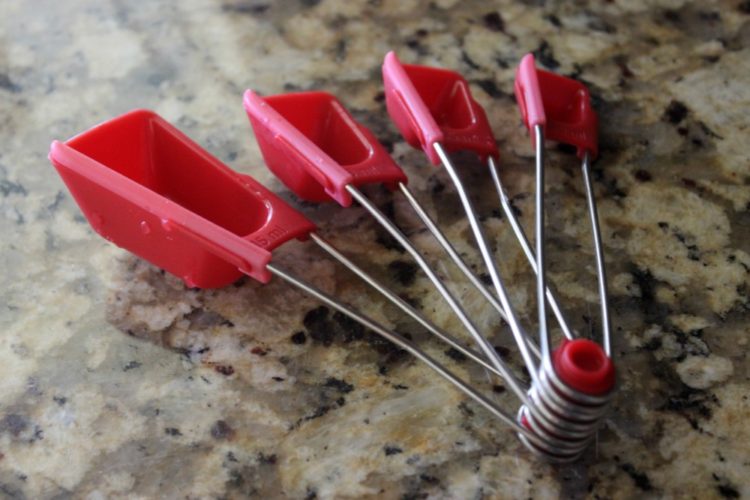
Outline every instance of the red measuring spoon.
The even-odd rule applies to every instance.
[[[514,88],[521,115],[526,126],[532,132],[535,125],[542,125],[545,137],[552,140],[576,146],[578,157],[582,159],[587,151],[592,161],[598,156],[598,118],[591,106],[588,88],[581,82],[548,71],[537,69],[533,54],[527,54],[522,60],[517,70]]]
[[[484,110],[474,99],[470,91],[468,82],[457,72],[435,67],[402,64],[393,51],[386,55],[382,69],[387,109],[389,114],[403,136],[413,147],[422,149],[434,165],[441,164],[441,159],[434,148],[436,144],[442,145],[447,151],[470,150],[475,152],[485,161],[489,155],[498,159],[499,152]]]
[[[558,407],[553,411],[562,424],[555,430],[527,409],[523,407],[518,417],[519,423],[542,437],[560,438],[569,443],[573,451],[582,450],[593,437],[602,420],[615,386],[615,367],[611,360],[610,325],[603,254],[597,211],[590,176],[590,161],[597,156],[597,118],[591,106],[588,89],[580,82],[536,68],[533,55],[528,54],[522,60],[516,72],[515,91],[523,121],[530,131],[536,155],[536,196],[537,288],[541,341],[545,357],[552,360],[543,366],[551,386],[538,389],[544,393],[543,403],[550,402]],[[579,338],[565,341],[554,353],[549,354],[549,338],[546,328],[544,292],[545,286],[544,245],[544,138],[576,146],[578,155],[582,160],[582,169],[594,242],[603,326],[603,346],[591,341]],[[497,180],[498,189],[505,205],[504,194]]]
[[[65,142],[52,142],[49,157],[93,228],[105,238],[183,279],[188,286],[209,288],[224,286],[236,280],[244,273],[262,282],[271,279],[266,267],[271,257],[270,251],[290,239],[304,237],[315,228],[313,224],[252,178],[232,171],[163,119],[151,111],[136,110],[103,123]]]
[[[352,198],[346,187],[381,182],[393,190],[397,184],[408,182],[405,175],[367,128],[357,122],[333,95],[322,92],[305,92],[262,97],[249,89],[244,96],[244,105],[267,165],[284,184],[302,199],[317,202],[334,200],[346,207],[352,204]]]
[[[585,85],[575,80],[536,68],[533,54],[526,54],[517,68],[514,88],[523,121],[531,133],[532,141],[536,151],[537,175],[537,227],[543,228],[542,212],[543,204],[544,151],[543,144],[545,138],[572,145],[577,148],[577,154],[582,161],[582,170],[592,228],[602,311],[604,346],[606,353],[610,355],[610,326],[603,253],[597,210],[590,177],[590,162],[594,160],[598,153],[598,119],[591,105],[589,91]],[[540,245],[544,238],[537,236],[537,244]]]

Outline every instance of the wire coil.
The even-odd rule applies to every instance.
[[[592,396],[573,389],[561,381],[551,363],[544,362],[538,376],[539,384],[532,384],[528,394],[529,400],[533,401],[533,406],[521,405],[517,418],[518,423],[534,433],[542,443],[530,440],[520,433],[519,438],[529,449],[551,461],[558,462],[568,462],[577,460],[597,433],[608,410],[612,395],[612,391],[600,396]]]

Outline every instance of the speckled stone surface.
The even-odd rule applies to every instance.
[[[5,0],[0,6],[0,401],[0,493],[8,498],[220,498],[267,497],[492,498],[734,498],[750,496],[750,387],[748,364],[750,233],[750,161],[747,112],[750,107],[750,3],[661,1],[295,1],[236,0],[159,2]],[[264,167],[241,104],[241,91],[250,87],[266,94],[310,88],[333,91],[388,147],[410,176],[415,191],[473,265],[480,266],[448,178],[402,141],[385,114],[378,66],[389,48],[405,61],[451,67],[464,74],[487,112],[501,147],[503,175],[526,225],[532,213],[531,151],[512,96],[513,69],[522,54],[533,50],[542,66],[586,81],[601,119],[601,157],[594,168],[610,277],[619,391],[596,445],[577,464],[556,467],[541,463],[526,451],[507,428],[400,351],[277,281],[263,287],[246,280],[221,290],[195,291],[94,235],[46,158],[49,144],[135,107],[153,108],[234,169],[250,173],[296,204]],[[590,242],[578,167],[573,155],[552,145],[549,155],[550,274],[577,330],[598,333],[598,313]],[[336,244],[452,333],[461,330],[424,278],[360,210],[298,204]],[[410,333],[428,352],[485,390],[493,391],[484,374],[452,355],[307,243],[291,243],[274,254],[278,262],[402,332]],[[533,327],[534,303],[530,272],[499,210],[485,169],[469,156],[460,156],[461,172],[471,186],[522,319]],[[518,366],[520,360],[506,329],[447,263],[402,200],[376,187],[367,192],[392,215],[442,273],[482,327]],[[494,393],[501,406],[515,411],[518,402],[498,384]]]

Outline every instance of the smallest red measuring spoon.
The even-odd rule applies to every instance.
[[[545,360],[542,369],[544,385],[532,388],[532,398],[538,406],[549,405],[560,424],[555,430],[526,406],[520,409],[518,419],[521,424],[544,438],[551,437],[564,440],[580,453],[594,436],[608,408],[615,385],[615,369],[611,359],[610,325],[605,268],[597,210],[590,177],[590,162],[597,157],[597,117],[591,106],[589,91],[581,82],[536,68],[533,54],[526,54],[516,71],[515,92],[523,121],[531,133],[536,157],[535,237],[536,241],[537,296],[541,347]],[[593,237],[601,307],[603,346],[586,339],[567,340],[551,354],[546,323],[546,283],[544,237],[544,144],[545,138],[574,146],[582,163],[582,170]],[[498,177],[495,182],[503,204],[507,201]]]
[[[545,289],[544,252],[544,138],[575,146],[580,158],[594,243],[601,306],[603,334],[603,345],[606,353],[610,356],[610,323],[605,269],[597,209],[590,176],[590,163],[598,156],[598,119],[591,105],[589,91],[581,82],[547,71],[536,69],[533,54],[527,54],[522,60],[516,72],[515,91],[519,107],[524,123],[532,134],[532,143],[536,153],[536,245],[538,292]],[[544,293],[540,298],[540,322],[543,315]],[[499,188],[501,196],[503,190]]]

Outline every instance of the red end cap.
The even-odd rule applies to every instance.
[[[552,354],[553,367],[561,381],[570,387],[582,393],[594,396],[606,394],[613,389],[615,382],[615,366],[600,345],[592,341],[584,339],[576,339],[571,341],[566,341],[557,349]]]

